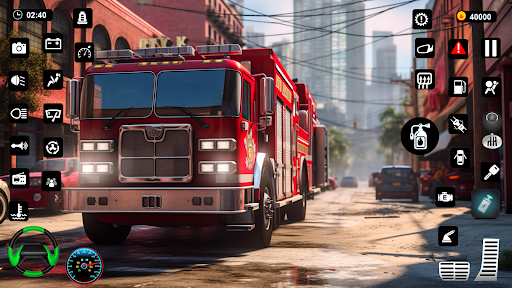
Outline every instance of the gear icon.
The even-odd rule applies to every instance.
[[[419,12],[415,17],[414,22],[415,20],[416,25],[420,26],[424,26],[428,23],[429,19],[427,15],[425,13]]]

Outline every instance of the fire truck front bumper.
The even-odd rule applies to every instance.
[[[248,189],[252,191],[252,187],[216,187],[208,188],[204,187],[183,189],[182,187],[172,188],[168,187],[154,188],[137,187],[125,188],[87,188],[83,187],[77,188],[62,188],[63,201],[62,212],[99,213],[168,213],[191,214],[233,214],[242,213],[246,211],[244,207],[245,199],[245,194]]]

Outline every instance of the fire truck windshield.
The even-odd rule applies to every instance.
[[[159,116],[188,116],[186,112],[182,109],[175,109],[172,107],[181,107],[185,108],[196,116],[239,116],[241,108],[240,106],[241,98],[241,77],[239,72],[231,70],[189,70],[185,71],[166,71],[159,74],[158,79],[156,101],[156,114]]]
[[[84,80],[81,98],[81,109],[80,116],[82,119],[87,118],[110,118],[116,115],[122,109],[133,107],[116,118],[129,117],[147,117],[151,112],[154,88],[155,75],[151,72],[140,72],[138,73],[123,73],[93,74],[87,75]]]

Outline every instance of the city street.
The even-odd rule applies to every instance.
[[[275,287],[318,286],[369,287],[423,287],[428,283],[445,287],[481,286],[490,287],[509,287],[512,276],[510,271],[499,271],[498,282],[473,282],[480,268],[482,247],[482,239],[486,237],[499,238],[501,249],[511,247],[512,233],[508,225],[511,216],[502,214],[497,220],[476,220],[471,217],[468,201],[457,201],[457,208],[437,208],[424,196],[420,196],[420,203],[414,205],[408,200],[392,200],[376,201],[374,187],[368,188],[365,182],[359,182],[360,188],[339,188],[316,195],[315,200],[309,201],[306,220],[298,223],[287,221],[275,231],[269,248],[257,250],[245,248],[237,242],[242,238],[224,231],[219,227],[197,229],[187,228],[162,228],[143,226],[134,227],[129,237],[121,246],[100,246],[89,241],[82,227],[80,214],[66,214],[48,217],[43,211],[31,211],[29,222],[15,222],[5,221],[0,227],[0,245],[5,247],[13,234],[25,226],[37,225],[45,228],[56,236],[61,248],[61,255],[57,266],[48,274],[40,278],[27,278],[17,273],[9,263],[6,247],[0,251],[0,278],[3,287],[75,287],[65,274],[65,261],[73,250],[80,247],[91,247],[101,254],[105,267],[101,278],[93,285],[97,287]],[[442,282],[438,275],[438,262],[444,260],[461,260],[471,262],[471,275],[467,282]],[[459,227],[459,247],[439,247],[437,243],[437,229],[438,225],[455,225]],[[43,242],[51,246],[45,236],[30,232],[32,236],[19,238],[16,248],[21,244]],[[31,268],[29,260],[21,266]]]

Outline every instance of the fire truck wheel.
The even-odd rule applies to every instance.
[[[305,219],[306,213],[306,208],[307,204],[306,200],[308,192],[308,186],[307,175],[305,169],[303,169],[303,172],[302,179],[305,179],[301,185],[301,195],[303,196],[301,201],[298,201],[294,203],[290,204],[289,210],[287,214],[288,216],[288,220],[295,221],[302,221]]]
[[[84,229],[89,239],[93,242],[99,244],[119,244],[123,242],[128,236],[131,230],[131,226],[113,224],[99,221],[98,217],[94,214],[86,213],[82,213]]]
[[[274,210],[273,206],[274,204],[272,199],[273,195],[270,173],[268,172],[268,168],[264,168],[263,175],[260,186],[260,192],[259,209],[255,211],[255,227],[249,234],[249,241],[251,246],[259,248],[269,247],[272,235],[273,225],[272,221],[275,216]]]
[[[7,199],[3,193],[1,189],[0,190],[0,224],[4,221],[7,216],[8,212],[8,204]]]
[[[62,192],[60,191],[53,191],[51,193],[48,205],[46,209],[47,212],[52,215],[58,214],[61,212],[62,198]]]

